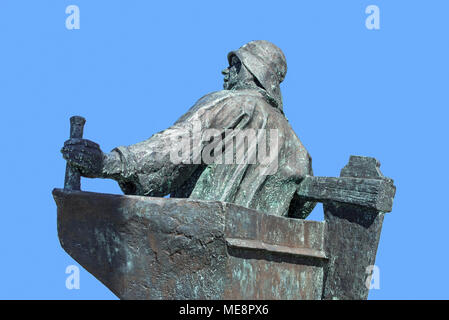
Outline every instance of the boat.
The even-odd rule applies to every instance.
[[[53,194],[57,207],[57,228],[61,247],[76,261],[121,299],[254,299],[272,300],[367,299],[372,268],[374,264],[383,221],[385,213],[391,211],[396,188],[392,180],[383,176],[379,169],[380,164],[375,158],[351,156],[348,165],[343,168],[339,177],[307,177],[298,192],[304,199],[323,202],[324,221],[315,221],[270,215],[231,203],[177,198],[163,198],[140,196],[107,194],[55,188]]]

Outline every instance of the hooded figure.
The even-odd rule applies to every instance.
[[[228,55],[228,61],[230,65],[233,56],[237,56],[241,62],[257,80],[260,85],[260,87],[264,89],[267,97],[275,106],[281,110],[283,109],[281,92],[280,89],[280,84],[285,78],[287,70],[287,66],[285,57],[282,51],[275,45],[265,40],[261,40],[257,41],[252,41],[246,44],[236,51],[231,51]]]
[[[110,178],[116,180],[125,194],[152,196],[166,196],[229,202],[255,209],[267,214],[304,218],[313,210],[314,203],[303,201],[296,193],[301,182],[306,175],[313,175],[310,156],[292,129],[284,115],[280,86],[286,74],[287,68],[285,56],[279,48],[267,41],[251,41],[239,49],[228,54],[229,67],[224,70],[224,90],[211,93],[203,97],[169,128],[154,135],[145,141],[129,146],[117,147],[107,154],[102,153],[97,144],[87,140],[67,140],[61,152],[70,165],[80,170],[81,174],[88,177]]]

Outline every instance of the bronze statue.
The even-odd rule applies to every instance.
[[[379,161],[371,157],[352,156],[338,177],[313,177],[310,157],[284,116],[280,86],[287,72],[285,57],[280,49],[268,41],[253,41],[228,54],[229,67],[224,72],[224,90],[211,93],[202,98],[170,127],[145,141],[126,147],[118,147],[104,155],[98,144],[82,138],[84,117],[71,117],[70,139],[65,142],[62,153],[68,164],[64,189],[54,189],[53,193],[58,209],[58,235],[62,248],[121,299],[367,299],[370,280],[367,270],[373,270],[384,214],[391,211],[396,188],[392,180],[381,173]],[[115,195],[80,191],[80,175],[93,178],[110,178],[116,180],[126,195]],[[304,220],[317,202],[323,202],[324,221]],[[157,198],[169,194],[171,198]]]
[[[304,218],[310,213],[314,206],[314,202],[302,201],[297,193],[298,187],[304,177],[313,175],[310,156],[284,116],[280,84],[285,78],[287,67],[285,56],[278,47],[267,41],[251,41],[239,49],[228,54],[229,67],[222,71],[224,78],[224,90],[211,93],[203,97],[169,128],[154,135],[145,141],[126,147],[117,147],[109,153],[103,153],[97,143],[83,139],[71,139],[65,142],[61,152],[70,165],[86,177],[97,178],[110,178],[116,180],[125,194],[161,197],[169,194],[173,197],[221,201],[233,203],[274,215]],[[173,138],[187,132],[193,135],[195,121],[200,124],[201,130],[214,129],[218,136],[224,136],[226,130],[271,129],[277,131],[275,146],[270,141],[268,147],[277,152],[275,160],[276,164],[268,174],[262,171],[267,167],[260,163],[206,163],[202,161],[191,161],[176,163],[170,159],[170,153],[175,146]],[[206,145],[206,141],[194,141],[190,153],[202,154]],[[245,148],[245,143],[240,143],[237,148]]]

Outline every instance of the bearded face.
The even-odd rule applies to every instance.
[[[224,76],[224,82],[223,87],[225,90],[229,90],[248,87],[252,87],[255,81],[254,77],[246,68],[241,62],[237,56],[233,55],[230,60],[230,64],[229,67],[223,70],[222,73]]]

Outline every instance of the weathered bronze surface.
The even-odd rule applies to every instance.
[[[281,50],[267,41],[253,41],[228,55],[229,68],[224,71],[224,90],[208,94],[202,98],[169,128],[140,143],[126,147],[118,147],[105,155],[99,145],[82,137],[83,117],[71,118],[71,135],[61,151],[68,164],[64,189],[54,189],[53,194],[58,207],[58,234],[62,246],[68,253],[119,297],[125,299],[366,299],[370,290],[366,287],[367,267],[374,264],[384,213],[391,211],[395,188],[392,180],[383,176],[379,169],[380,163],[374,158],[352,156],[338,177],[313,177],[310,157],[284,116],[280,86],[287,72],[286,60]],[[118,182],[125,195],[111,195],[79,191],[79,175],[94,178],[111,178]],[[216,150],[229,149],[236,153],[247,151],[248,159],[259,160],[258,155],[266,146],[277,155],[268,161],[220,162],[227,155]],[[325,222],[303,221],[314,207],[316,202],[324,203]],[[179,137],[190,137],[188,144],[182,143],[184,153],[182,161],[173,161],[173,154],[178,154]],[[241,129],[256,131],[258,135],[236,143]],[[197,133],[215,129],[213,140],[195,138]],[[276,139],[259,138],[259,133],[272,130],[278,134]],[[213,161],[209,162],[204,159],[205,149]],[[223,138],[223,145],[217,145],[215,137]],[[259,143],[250,148],[251,139]],[[171,198],[159,198],[170,194]]]
[[[282,100],[279,86],[286,74],[287,68],[285,57],[280,49],[268,41],[252,41],[241,48],[228,54],[229,68],[224,70],[224,90],[205,95],[170,127],[163,131],[155,134],[147,140],[127,147],[122,146],[115,148],[111,153],[104,154],[96,143],[85,139],[71,139],[66,142],[62,150],[63,155],[70,165],[80,171],[83,176],[115,179],[125,194],[163,197],[169,194],[173,197],[223,201],[233,203],[274,215],[304,218],[310,213],[314,206],[314,202],[306,202],[290,207],[299,185],[306,176],[313,175],[310,156],[293,130],[283,112]],[[197,131],[212,130],[216,130],[217,137],[227,136],[227,141],[236,140],[234,136],[238,130],[277,130],[277,157],[267,166],[260,163],[224,164],[217,163],[207,164],[196,156],[202,154],[209,142],[194,139]],[[174,163],[170,157],[178,142],[175,138],[186,134],[194,138],[189,143],[189,163]],[[276,169],[273,173],[264,174],[275,161]],[[237,150],[245,149],[245,143],[235,145]]]
[[[223,202],[104,194],[55,189],[53,193],[58,207],[58,232],[62,247],[76,260],[120,298],[125,299],[321,299],[323,284],[323,267],[326,256],[324,252],[324,222],[308,221],[263,214],[254,210]]]

